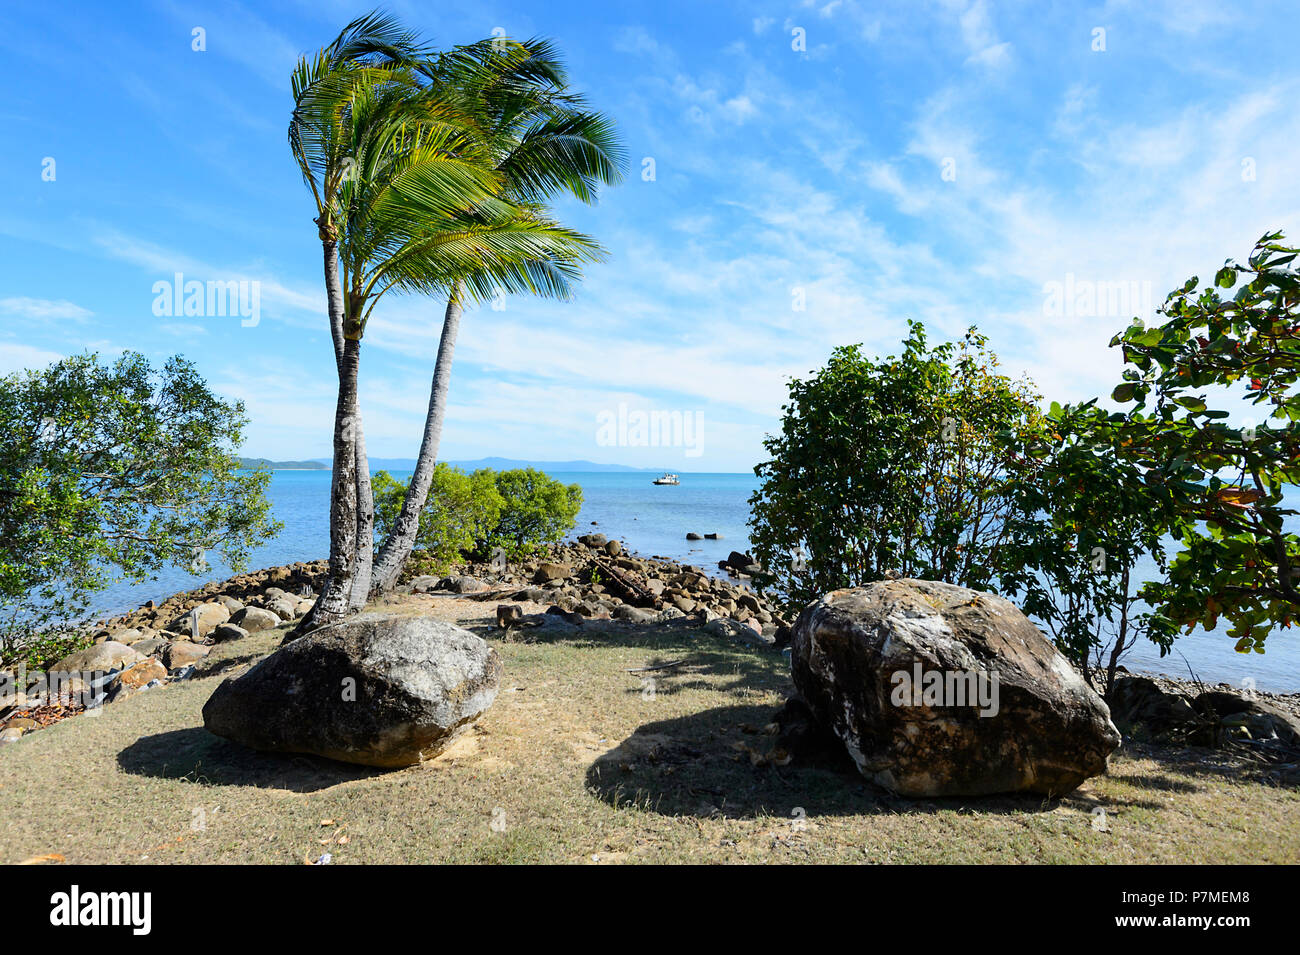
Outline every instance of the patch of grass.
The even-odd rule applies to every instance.
[[[280,642],[281,629],[215,648],[199,678],[112,704],[99,717],[79,716],[0,748],[0,863],[55,852],[76,863],[298,862],[330,852],[334,863],[795,862],[963,863],[1300,862],[1300,830],[1290,822],[1300,807],[1297,791],[1255,781],[1242,765],[1151,747],[1124,750],[1112,758],[1111,771],[1063,799],[1000,797],[964,800],[905,800],[871,787],[846,764],[780,766],[762,759],[773,743],[763,730],[788,687],[786,666],[777,654],[755,652],[697,632],[663,627],[591,629],[537,642],[508,640],[487,624],[493,605],[427,596],[402,605],[407,612],[432,612],[475,630],[493,642],[506,664],[501,693],[481,722],[434,762],[388,773],[318,759],[255,754],[203,731],[200,708],[223,677],[238,672]],[[678,660],[686,664],[651,674],[624,671]]]

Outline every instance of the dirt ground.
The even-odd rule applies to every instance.
[[[1300,794],[1249,765],[1196,750],[1172,751],[1126,744],[1112,759],[1110,771],[1062,800],[1021,797],[944,800],[899,800],[867,784],[846,763],[778,765],[766,728],[788,689],[788,665],[779,653],[749,649],[682,626],[590,626],[535,641],[494,629],[495,603],[444,596],[413,596],[392,601],[391,610],[434,614],[480,633],[500,651],[505,667],[501,693],[479,724],[436,760],[400,771],[374,771],[315,758],[261,755],[212,736],[202,728],[201,706],[222,679],[247,667],[278,644],[283,629],[215,647],[195,679],[150,691],[28,735],[0,749],[0,863],[46,858],[71,863],[303,863],[329,855],[331,863],[528,862],[594,863],[663,862],[1053,863],[1298,862]],[[644,674],[626,670],[676,661],[679,667]]]

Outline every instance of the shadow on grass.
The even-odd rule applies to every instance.
[[[910,799],[894,795],[864,780],[843,750],[818,757],[800,758],[782,767],[763,758],[775,749],[775,738],[761,732],[774,716],[771,705],[719,707],[679,718],[649,723],[592,763],[585,778],[589,793],[615,807],[632,807],[669,816],[810,818],[885,813],[930,814],[945,811],[1013,814],[1051,811],[1060,801],[1033,794],[941,799]]]
[[[118,753],[118,763],[125,772],[137,775],[215,785],[243,786],[285,790],[300,793],[315,792],[341,783],[374,777],[388,771],[338,762],[315,756],[262,753],[219,738],[199,726],[142,737]]]
[[[636,624],[620,621],[591,621],[581,626],[562,626],[516,629],[509,632],[487,628],[480,636],[537,644],[565,645],[582,650],[598,650],[613,647],[643,651],[646,655],[641,672],[629,672],[629,694],[644,693],[649,685],[657,695],[671,695],[691,688],[743,696],[765,683],[771,686],[789,682],[788,665],[779,652],[770,648],[751,647],[705,631],[699,622],[683,619],[665,623]],[[650,669],[677,662],[679,666]]]
[[[1300,789],[1300,773],[1294,760],[1281,764],[1260,761],[1229,750],[1164,745],[1125,739],[1124,754],[1135,759],[1149,759],[1159,764],[1160,771],[1112,774],[1111,778],[1139,789],[1179,793],[1193,793],[1223,782],[1258,783],[1293,790]]]

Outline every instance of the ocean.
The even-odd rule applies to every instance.
[[[682,474],[680,486],[653,486],[650,472],[554,472],[555,479],[583,486],[584,503],[572,536],[599,530],[642,556],[656,556],[713,568],[733,550],[747,551],[748,500],[758,482],[752,474]],[[1162,659],[1157,647],[1143,641],[1128,654],[1124,664],[1132,670],[1188,677],[1191,672],[1209,684],[1221,682],[1281,692],[1300,691],[1300,643],[1290,630],[1271,634],[1266,654],[1237,654],[1223,628],[1211,634],[1200,630],[1177,639],[1174,652]],[[268,491],[277,517],[285,526],[280,535],[252,553],[250,569],[327,557],[330,471],[275,471]],[[166,596],[231,576],[232,571],[214,559],[208,571],[198,576],[172,567],[153,581],[138,585],[119,584],[98,595],[97,605],[104,614],[118,613]],[[687,532],[720,534],[719,540],[686,541]],[[411,472],[392,471],[394,477],[405,481]]]

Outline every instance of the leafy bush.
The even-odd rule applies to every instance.
[[[1300,611],[1300,535],[1285,526],[1298,512],[1284,503],[1284,494],[1300,481],[1300,273],[1293,266],[1300,249],[1284,244],[1281,232],[1261,237],[1244,266],[1230,261],[1216,274],[1216,287],[1198,292],[1195,276],[1168,297],[1160,311],[1168,321],[1150,329],[1137,322],[1111,342],[1122,347],[1127,367],[1112,397],[1135,407],[1113,423],[1114,441],[1124,458],[1141,471],[1146,488],[1178,514],[1172,531],[1183,546],[1170,565],[1167,579],[1145,585],[1142,597],[1189,632],[1199,625],[1210,631],[1224,618],[1238,650],[1263,652],[1266,637],[1276,627],[1290,628]],[[1259,407],[1264,421],[1241,429],[1228,424],[1229,411],[1208,406],[1206,390]],[[1217,290],[1236,288],[1235,296],[1225,300]]]
[[[72,357],[43,368],[0,378],[0,644],[17,653],[30,643],[64,632],[87,611],[92,595],[116,580],[144,581],[168,564],[203,570],[208,552],[216,550],[231,567],[241,570],[251,549],[279,530],[264,493],[271,475],[264,471],[242,471],[236,454],[247,421],[241,403],[226,402],[213,394],[191,364],[176,356],[156,372],[140,354],[127,353],[108,366],[91,354]]]
[[[559,541],[574,525],[583,500],[580,485],[565,485],[532,468],[497,472],[484,468],[468,474],[444,463],[435,467],[427,502],[422,512],[411,569],[430,574],[443,574],[467,555],[482,559],[499,546],[510,560],[531,553],[541,546]],[[407,486],[382,470],[373,478],[376,539],[382,540],[399,514]]]
[[[577,484],[564,485],[537,469],[526,468],[498,472],[495,476],[496,488],[502,499],[502,508],[497,524],[485,542],[490,547],[502,547],[511,558],[534,552],[542,545],[559,542],[574,526],[583,501],[582,488]]]
[[[1030,384],[997,374],[997,358],[986,349],[986,339],[971,328],[960,345],[950,343],[928,348],[923,325],[912,322],[901,355],[876,362],[864,357],[857,346],[836,348],[827,366],[806,381],[792,380],[780,434],[764,441],[771,458],[754,469],[763,482],[750,501],[753,550],[764,570],[755,583],[776,593],[793,612],[830,590],[877,581],[889,571],[985,589],[995,580],[1007,517],[1016,502],[1015,485],[1033,466],[1024,450],[1042,438],[1045,425]]]
[[[416,540],[420,573],[444,574],[466,553],[481,548],[500,520],[504,500],[497,491],[493,473],[487,469],[468,474],[441,462],[434,468],[427,502],[422,511]],[[382,541],[400,513],[407,485],[394,479],[384,470],[373,478],[376,539]]]
[[[1115,448],[1112,418],[1095,406],[1095,400],[1079,406],[1050,406],[1047,432],[1031,453],[1032,471],[1016,484],[1016,503],[1011,512],[999,558],[999,584],[1004,595],[1013,599],[1046,630],[1060,650],[1091,679],[1091,667],[1105,669],[1104,692],[1109,693],[1121,657],[1144,635],[1166,651],[1175,635],[1172,623],[1161,614],[1141,611],[1135,567],[1144,556],[1150,556],[1159,570],[1166,566],[1164,538],[1171,514],[1145,486],[1140,470]]]
[[[28,672],[47,670],[51,665],[72,653],[93,645],[93,636],[89,628],[73,628],[63,632],[53,633],[40,633],[14,642],[0,650],[0,671],[13,671],[23,666]]]

